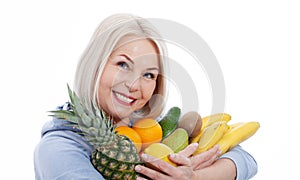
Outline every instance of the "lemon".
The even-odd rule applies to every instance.
[[[169,160],[168,155],[174,153],[174,152],[171,148],[164,144],[160,143],[154,143],[150,145],[144,150],[144,153],[152,156],[162,160],[174,166],[178,166],[176,164]]]

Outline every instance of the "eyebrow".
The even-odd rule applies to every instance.
[[[159,68],[157,67],[150,67],[152,68],[147,68],[147,70],[155,70],[159,71]]]
[[[134,64],[134,62],[129,56],[125,54],[120,54],[123,56],[133,64]]]
[[[134,62],[129,56],[125,54],[121,54],[121,56],[123,56],[129,61],[133,64],[134,64]],[[159,71],[159,68],[157,67],[150,67],[152,68],[147,68],[147,70],[155,70]]]

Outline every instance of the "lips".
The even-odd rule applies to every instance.
[[[122,104],[129,105],[133,104],[136,99],[125,95],[121,93],[115,92],[112,93],[116,96],[115,97],[118,101],[119,102]]]

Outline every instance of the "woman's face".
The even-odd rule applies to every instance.
[[[142,108],[149,100],[154,92],[159,71],[158,53],[155,45],[150,41],[146,39],[137,38],[134,36],[126,36],[120,40],[116,47],[119,47],[113,51],[108,60],[104,68],[100,81],[98,93],[98,101],[102,109],[114,117],[114,121],[118,121],[128,117],[135,111]]]

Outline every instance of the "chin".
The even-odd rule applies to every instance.
[[[114,117],[118,119],[123,119],[128,117],[132,115],[131,114],[134,112],[127,110],[125,111],[115,111],[113,114]]]

